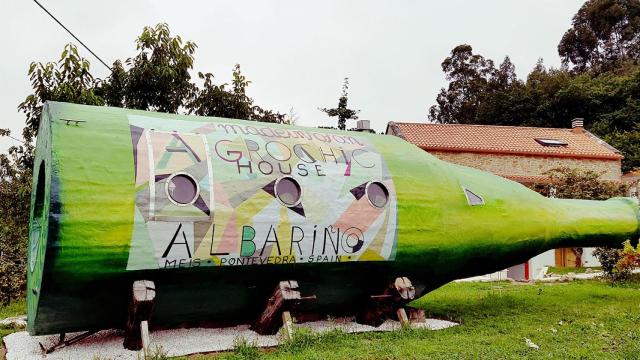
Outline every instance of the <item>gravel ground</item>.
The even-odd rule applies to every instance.
[[[6,356],[7,360],[36,360],[45,359],[49,360],[104,359],[138,359],[138,353],[134,351],[128,351],[122,347],[123,339],[123,331],[115,330],[104,330],[68,347],[57,350],[45,356],[42,351],[39,343],[46,347],[54,345],[58,339],[58,335],[40,336],[30,336],[26,331],[10,334],[3,339],[7,352]],[[243,339],[260,347],[270,347],[278,345],[280,339],[279,335],[262,336],[250,330],[248,324],[235,327],[218,329],[197,328],[165,330],[152,332],[150,337],[152,349],[159,346],[170,356],[176,356],[229,350],[233,349],[235,340]],[[376,331],[392,331],[401,327],[398,321],[387,321],[378,328],[355,323],[352,318],[338,318],[330,320],[304,323],[296,326],[309,328],[316,332],[323,332],[338,328],[350,333]],[[434,319],[427,319],[425,323],[416,323],[413,327],[436,330],[458,325],[452,322]],[[68,339],[80,333],[66,334]]]

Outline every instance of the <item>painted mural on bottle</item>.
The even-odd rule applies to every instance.
[[[129,115],[136,182],[134,225],[126,270],[212,266],[229,266],[358,261],[385,261],[394,259],[397,237],[397,204],[393,180],[383,157],[366,138],[355,133],[341,135],[302,130],[294,130],[216,122],[209,123],[171,120]]]

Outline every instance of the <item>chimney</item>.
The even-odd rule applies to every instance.
[[[370,121],[368,120],[358,120],[357,122],[356,129],[359,131],[371,131],[370,126]]]
[[[571,123],[572,131],[575,133],[579,133],[583,132],[584,128],[584,119],[582,118],[574,118]]]

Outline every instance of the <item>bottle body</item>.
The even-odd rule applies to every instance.
[[[554,247],[618,244],[638,232],[638,206],[626,200],[587,202],[547,199],[517,183],[473,169],[446,163],[396,137],[264,124],[227,119],[192,117],[98,107],[53,103],[47,106],[41,126],[36,167],[45,171],[44,211],[32,214],[29,261],[36,265],[29,272],[29,329],[34,335],[123,326],[133,280],[154,280],[158,293],[153,323],[166,326],[207,321],[227,325],[231,319],[243,322],[254,320],[278,281],[298,280],[303,294],[316,294],[316,310],[337,315],[357,309],[368,295],[380,292],[397,276],[408,276],[422,294],[457,278],[488,273],[513,265]],[[85,120],[75,125],[59,119]]]

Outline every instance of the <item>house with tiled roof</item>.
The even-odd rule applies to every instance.
[[[580,168],[592,170],[602,174],[601,179],[621,181],[621,161],[623,157],[620,152],[584,128],[582,119],[573,119],[571,128],[544,128],[480,125],[389,122],[386,133],[403,138],[442,160],[484,170],[525,184],[545,181],[546,177],[544,173],[549,170],[560,167]]]
[[[622,180],[621,165],[622,156],[620,152],[584,128],[582,119],[574,119],[571,123],[571,128],[548,128],[455,124],[412,123],[404,122],[389,122],[385,133],[403,138],[442,160],[487,171],[527,185],[548,181],[547,171],[561,167],[578,168],[594,171],[601,174],[602,179],[618,182]],[[527,279],[535,277],[535,271],[546,266],[599,266],[598,260],[591,255],[592,249],[583,249],[582,263],[578,263],[580,258],[570,249],[557,249],[534,258],[522,266],[521,275],[514,277]]]

